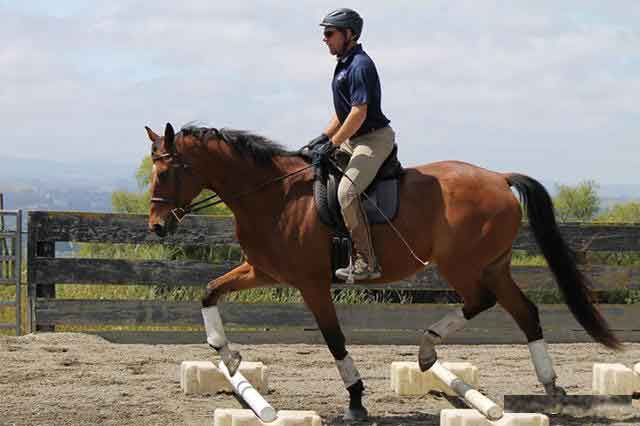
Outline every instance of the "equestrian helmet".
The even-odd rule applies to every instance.
[[[356,40],[361,36],[363,25],[363,19],[356,11],[346,8],[339,8],[327,14],[319,25],[326,27],[334,27],[344,29],[351,29],[354,35],[354,39]]]

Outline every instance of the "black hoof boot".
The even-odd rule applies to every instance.
[[[362,405],[362,397],[364,389],[364,386],[361,380],[358,380],[357,382],[350,386],[347,390],[350,396],[350,400],[349,407],[345,410],[344,419],[347,420],[366,420],[368,417],[368,412],[366,408]]]
[[[420,345],[418,358],[419,366],[422,372],[429,370],[438,359],[435,346],[438,342],[439,344],[440,336],[430,331],[426,331],[422,337],[421,343]]]
[[[230,350],[228,345],[219,348],[215,348],[218,352],[231,377],[233,377],[237,371],[240,365],[242,358],[239,352]]]
[[[368,412],[365,407],[355,408],[356,409],[347,408],[343,417],[344,420],[353,421],[362,421],[368,419]]]

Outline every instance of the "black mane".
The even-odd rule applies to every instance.
[[[193,136],[205,143],[212,137],[217,137],[223,140],[227,143],[240,155],[253,159],[257,165],[267,165],[273,163],[273,157],[278,156],[298,156],[300,152],[294,151],[289,151],[282,145],[265,137],[251,133],[247,131],[223,128],[219,130],[215,128],[201,127],[191,125],[187,125],[181,128],[180,133],[186,136]]]

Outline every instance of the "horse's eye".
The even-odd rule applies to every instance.
[[[162,171],[161,170],[158,174],[158,178],[161,180],[165,180],[168,175],[168,171],[166,170]]]

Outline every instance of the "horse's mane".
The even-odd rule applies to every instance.
[[[188,124],[181,128],[180,133],[186,136],[192,136],[205,143],[212,137],[219,137],[231,146],[240,155],[253,159],[257,165],[267,165],[272,164],[274,156],[299,156],[299,151],[290,151],[280,144],[263,136],[255,134],[242,130],[223,128],[219,130],[215,128],[203,127]]]

